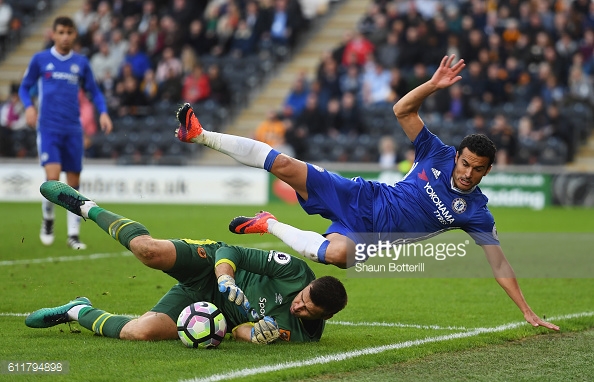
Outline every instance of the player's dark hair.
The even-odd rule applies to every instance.
[[[472,153],[481,157],[487,157],[489,160],[489,166],[493,165],[495,158],[495,154],[497,150],[494,143],[484,134],[472,134],[465,137],[462,141],[458,147],[458,155],[462,155],[461,154],[464,148],[468,148]]]
[[[54,21],[53,26],[53,30],[55,31],[58,25],[62,25],[62,26],[76,29],[75,26],[73,19],[67,16],[58,16]]]
[[[341,281],[334,277],[330,276],[324,276],[315,280],[311,283],[310,294],[311,301],[317,306],[323,309],[325,315],[332,315],[343,309],[347,303],[347,295],[346,290]]]

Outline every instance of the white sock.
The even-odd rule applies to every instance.
[[[78,317],[79,313],[82,308],[89,307],[89,305],[88,305],[80,304],[82,305],[77,305],[68,310],[67,314],[71,321],[78,321]]]
[[[67,211],[67,232],[69,237],[72,236],[78,236],[80,232],[80,227],[81,217],[69,211]]]
[[[88,214],[90,209],[94,207],[97,207],[97,204],[93,201],[87,201],[80,207],[81,213],[81,214],[85,219],[88,218]]]
[[[43,219],[48,220],[54,220],[55,216],[54,211],[54,204],[45,198],[43,201],[42,199],[42,215]]]
[[[287,224],[272,219],[268,219],[268,232],[274,235],[298,253],[308,259],[316,262],[320,262],[318,255],[318,251],[323,244],[328,240],[317,232],[301,230]]]
[[[272,150],[271,146],[265,143],[253,139],[203,130],[203,133],[192,141],[199,143],[230,156],[239,162],[250,167],[263,168],[268,155]]]

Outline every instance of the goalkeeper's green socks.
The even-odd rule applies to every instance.
[[[137,222],[113,213],[98,206],[93,206],[88,212],[88,217],[93,221],[101,228],[128,249],[131,249],[129,247],[130,241],[136,237],[144,235],[149,235],[149,231],[141,224]]]
[[[85,328],[92,331],[97,334],[102,336],[119,339],[121,331],[126,324],[132,320],[132,318],[125,316],[111,314],[99,309],[94,308],[90,306],[85,306],[78,312],[78,322]]]

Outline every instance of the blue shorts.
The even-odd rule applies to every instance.
[[[40,164],[44,166],[49,163],[60,163],[62,171],[80,173],[82,170],[82,163],[84,154],[83,135],[82,130],[78,132],[59,133],[44,131],[38,131],[37,142]]]
[[[308,170],[306,184],[308,195],[308,201],[303,200],[298,194],[299,203],[309,215],[318,214],[332,222],[324,234],[337,233],[347,236],[356,242],[365,242],[365,233],[373,232],[373,211],[374,189],[373,183],[360,178],[347,179],[339,175],[308,163]]]

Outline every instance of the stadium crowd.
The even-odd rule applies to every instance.
[[[279,114],[285,122],[284,144],[292,147],[296,156],[308,160],[379,160],[378,144],[385,148],[385,138],[392,138],[395,146],[394,164],[405,158],[411,144],[397,127],[390,107],[408,91],[429,79],[443,56],[453,54],[465,60],[467,68],[462,74],[463,80],[446,91],[434,94],[422,107],[427,126],[447,143],[455,145],[468,133],[486,133],[499,147],[497,164],[562,164],[573,159],[579,142],[591,133],[594,63],[594,2],[583,0],[479,1],[397,1],[377,0],[372,2],[355,30],[347,33],[341,45],[322,55],[316,73],[299,75]]]
[[[342,44],[322,54],[316,73],[300,73],[280,109],[269,112],[254,135],[304,160],[379,161],[388,168],[387,156],[399,163],[410,150],[410,144],[396,123],[391,107],[406,92],[427,80],[445,54],[455,54],[468,64],[460,84],[429,97],[422,110],[427,126],[448,144],[457,144],[467,133],[485,132],[499,147],[497,164],[561,164],[572,160],[581,139],[589,135],[592,113],[594,62],[594,3],[589,0],[480,1],[476,0],[420,1],[374,0],[353,31],[346,31]],[[290,59],[291,52],[320,9],[328,7],[329,0],[213,0],[208,2],[183,0],[85,0],[74,17],[80,35],[77,50],[88,57],[107,100],[116,129],[109,137],[98,134],[92,108],[81,93],[83,125],[88,136],[87,157],[179,157],[188,148],[162,139],[170,134],[172,104],[191,101],[206,129],[220,130],[231,113],[244,106],[248,95],[279,62]],[[3,144],[2,156],[36,156],[34,140],[18,121],[18,100],[9,99],[2,107],[2,134],[12,138],[12,144]],[[380,155],[379,146],[391,148],[393,154]]]

